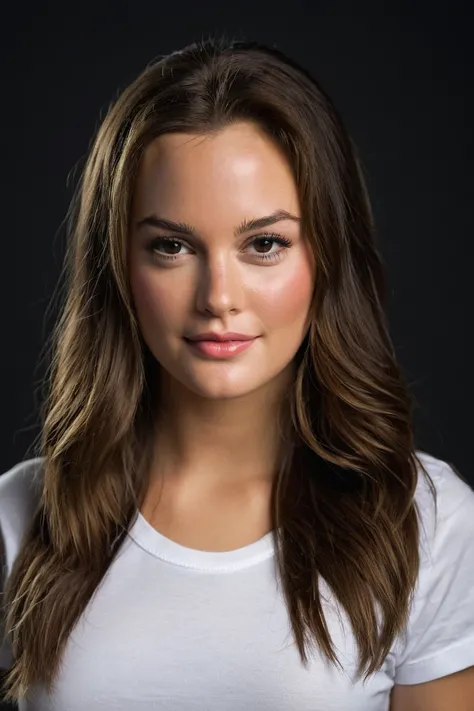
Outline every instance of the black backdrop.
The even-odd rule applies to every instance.
[[[473,345],[472,340],[473,229],[472,196],[472,30],[467,3],[375,2],[300,2],[194,2],[101,2],[18,3],[6,9],[2,24],[2,137],[1,342],[1,417],[0,468],[2,472],[24,457],[37,432],[38,381],[44,371],[38,359],[54,315],[44,316],[60,270],[64,247],[63,223],[74,184],[93,133],[113,98],[151,59],[214,32],[275,44],[311,69],[335,101],[360,151],[367,171],[378,226],[381,249],[387,263],[390,288],[389,317],[393,339],[408,380],[419,404],[416,420],[419,447],[454,463],[472,483],[474,474],[470,459]]]
[[[74,184],[92,135],[111,100],[151,59],[216,31],[277,45],[312,70],[333,98],[361,152],[368,173],[382,252],[387,262],[390,291],[389,317],[393,339],[407,378],[419,403],[416,419],[418,447],[453,462],[473,485],[474,475],[470,457],[473,388],[472,299],[473,272],[472,151],[472,30],[467,3],[390,2],[358,0],[263,2],[159,2],[64,2],[18,3],[2,8],[0,51],[3,55],[1,129],[2,140],[1,305],[1,387],[0,472],[22,459],[37,433],[38,383],[43,371],[38,357],[55,315],[44,315],[59,274],[64,248],[63,223]]]

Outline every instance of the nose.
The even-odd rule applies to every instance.
[[[232,263],[231,256],[222,255],[210,256],[202,263],[197,290],[197,309],[203,313],[211,313],[218,318],[230,312],[239,312],[242,307],[242,285],[239,276],[238,265]]]

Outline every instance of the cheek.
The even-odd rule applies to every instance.
[[[286,328],[292,326],[299,331],[305,323],[310,306],[313,288],[313,276],[310,268],[305,264],[276,279],[271,285],[263,285],[255,295],[258,305],[260,315],[264,324],[272,328]]]
[[[134,301],[140,323],[145,330],[159,328],[171,328],[179,323],[181,311],[185,310],[186,295],[182,289],[173,289],[163,280],[158,280],[155,273],[149,273],[146,269],[138,270],[131,277],[131,284]]]

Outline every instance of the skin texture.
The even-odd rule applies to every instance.
[[[188,504],[190,512],[217,491],[235,501],[236,492],[244,487],[247,497],[249,482],[266,481],[273,476],[278,439],[276,408],[293,375],[292,361],[306,333],[315,276],[314,256],[297,220],[285,219],[262,229],[250,229],[235,237],[234,233],[242,222],[283,210],[298,218],[301,214],[296,186],[288,163],[278,147],[252,123],[238,123],[212,135],[167,134],[156,139],[146,150],[139,169],[132,207],[129,253],[129,265],[132,294],[143,337],[161,367],[161,402],[158,415],[155,477],[172,479],[183,508]],[[248,350],[228,360],[208,359],[197,354],[182,338],[209,331],[236,332],[258,337]],[[189,236],[140,222],[151,215],[191,225],[198,235]],[[254,239],[272,233],[292,242],[290,246]],[[159,242],[164,237],[173,237],[173,243]],[[262,259],[262,255],[276,255],[275,259]],[[172,261],[166,255],[177,255]]]

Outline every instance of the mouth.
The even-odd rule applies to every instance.
[[[191,349],[196,353],[208,358],[223,359],[231,358],[249,349],[253,344],[257,338],[250,338],[246,337],[246,340],[193,340],[185,338],[183,339]]]

